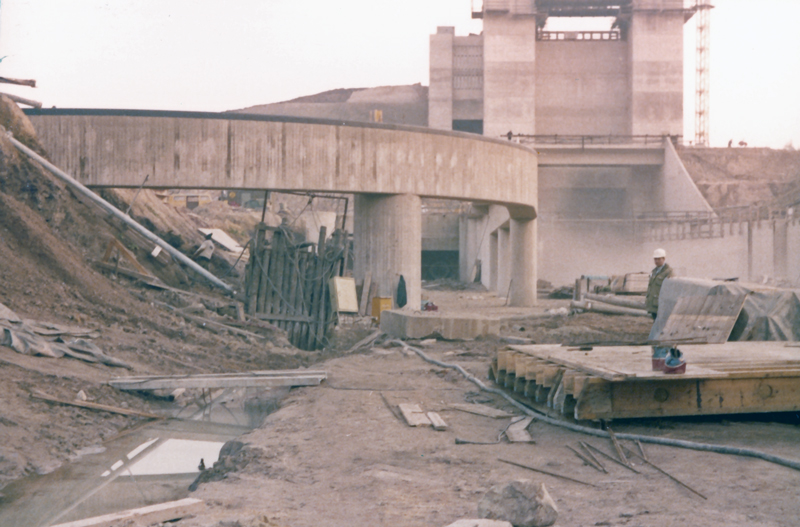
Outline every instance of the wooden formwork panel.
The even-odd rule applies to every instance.
[[[647,417],[795,411],[800,410],[800,347],[782,342],[754,342],[682,347],[688,363],[686,373],[678,375],[652,371],[650,347],[607,347],[588,350],[547,345],[531,346],[511,346],[498,352],[492,364],[491,375],[498,384],[568,416],[583,420]]]

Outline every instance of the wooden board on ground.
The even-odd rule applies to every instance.
[[[110,527],[124,524],[141,525],[152,525],[180,519],[190,515],[199,513],[206,509],[203,500],[192,498],[185,498],[180,500],[159,504],[144,507],[60,524],[52,527]]]
[[[524,417],[513,423],[506,429],[506,436],[511,443],[532,443],[533,439],[527,429],[530,425],[533,419],[532,417]]]
[[[434,412],[427,412],[426,415],[430,421],[432,425],[434,430],[439,431],[443,431],[447,429],[448,425],[438,413]]]
[[[497,419],[513,417],[514,415],[498,409],[483,405],[477,404],[452,404],[450,407],[457,410],[483,416]]]
[[[422,426],[431,426],[431,421],[418,404],[402,403],[398,405],[401,413],[409,426],[413,427]]]
[[[328,377],[325,371],[283,370],[274,371],[259,371],[225,374],[203,374],[193,375],[122,377],[110,380],[108,384],[120,390],[141,390],[191,388],[198,388],[209,389],[243,387],[312,386],[319,385],[321,381]]]

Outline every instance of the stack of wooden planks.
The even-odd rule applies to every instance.
[[[291,343],[301,349],[311,350],[320,348],[324,345],[326,332],[334,320],[329,293],[329,281],[341,268],[345,252],[343,236],[336,231],[331,241],[326,242],[326,227],[321,227],[316,253],[312,244],[294,245],[285,231],[278,229],[272,235],[271,242],[267,244],[266,235],[267,227],[263,223],[257,228],[255,238],[252,244],[254,248],[246,269],[245,280],[246,310],[249,316],[268,321],[286,331]]]
[[[492,363],[490,374],[498,384],[568,416],[581,420],[693,415],[800,411],[800,346],[785,342],[730,342],[721,344],[679,346],[689,364],[685,374],[668,374],[652,370],[650,346],[621,346],[574,348],[552,345],[511,346],[499,351]]]

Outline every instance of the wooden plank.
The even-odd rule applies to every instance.
[[[448,426],[447,424],[439,414],[435,412],[427,412],[426,415],[430,421],[432,425],[434,430],[438,431],[442,431],[447,430]]]
[[[531,423],[533,419],[532,417],[524,417],[515,423],[511,424],[506,430],[505,434],[509,441],[513,443],[533,443],[534,441],[527,429]]]
[[[30,394],[31,398],[60,404],[113,413],[121,415],[151,419],[164,419],[164,417],[156,414],[111,406],[85,401],[72,401],[56,398],[40,392],[34,392]]]
[[[318,343],[318,336],[319,314],[322,305],[325,300],[320,298],[323,292],[321,283],[324,281],[324,259],[325,235],[326,229],[321,226],[317,247],[317,255],[316,264],[311,277],[311,281],[310,285],[312,293],[311,300],[311,309],[309,313],[312,321],[309,326],[307,349],[314,349]]]
[[[275,305],[277,301],[277,288],[278,270],[279,264],[282,260],[283,252],[283,234],[279,231],[275,231],[273,234],[270,252],[269,269],[268,267],[266,294],[264,306],[264,312],[270,314],[277,314]]]
[[[225,374],[208,374],[173,376],[153,376],[123,377],[110,380],[108,384],[118,389],[125,390],[142,390],[188,388],[203,388],[207,389],[235,387],[262,386],[310,386],[317,385],[328,376],[325,371],[282,370],[276,371],[259,371]]]
[[[611,382],[603,382],[601,383],[590,383],[584,386],[580,394],[577,398],[577,403],[574,412],[575,419],[589,419],[594,420],[608,417],[613,414],[613,409],[611,395]]]
[[[297,346],[302,349],[309,349],[309,342],[311,331],[311,319],[310,315],[312,311],[313,306],[312,302],[313,298],[313,274],[316,270],[318,257],[315,253],[309,253],[307,257],[305,273],[303,279],[303,284],[304,298],[303,302],[305,315],[309,316],[309,322],[303,324],[301,328],[301,332],[298,338]]]
[[[564,369],[560,368],[557,373],[555,379],[554,379],[547,398],[547,405],[550,409],[554,407],[554,402],[555,395],[561,383],[563,376]]]
[[[409,426],[413,427],[422,426],[432,426],[431,420],[428,417],[418,404],[402,403],[398,405],[401,413]]]
[[[369,301],[370,296],[369,296],[372,283],[372,276],[371,271],[366,271],[363,284],[362,289],[361,297],[359,305],[359,315],[364,316],[368,313],[367,309]]]
[[[286,304],[286,300],[284,296],[284,284],[286,283],[285,268],[286,259],[289,248],[285,236],[281,235],[280,238],[281,241],[276,259],[277,264],[276,275],[273,282],[274,290],[274,295],[272,298],[272,304],[271,313],[280,315],[284,315],[284,308]],[[288,322],[284,320],[278,320],[276,323],[280,328],[285,330]]]
[[[292,286],[289,299],[290,303],[288,314],[295,315],[302,313],[302,304],[303,292],[302,283],[304,279],[304,262],[308,254],[302,251],[295,250],[292,254],[292,266],[293,270],[292,277]],[[301,322],[296,321],[290,325],[289,337],[291,342],[296,342],[300,333]]]
[[[58,524],[52,527],[112,527],[124,524],[139,525],[151,525],[174,521],[192,515],[205,511],[205,505],[202,500],[194,498],[185,498],[180,500],[143,507],[65,523]]]
[[[267,299],[269,288],[269,277],[272,251],[271,247],[267,247],[262,250],[260,262],[260,273],[258,295],[256,313],[265,313],[267,309]]]
[[[478,404],[451,404],[450,408],[464,412],[470,413],[496,419],[508,418],[514,416],[514,414],[510,414],[501,410],[487,406]]]

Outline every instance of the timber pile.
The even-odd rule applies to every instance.
[[[326,227],[321,228],[315,253],[313,244],[294,245],[288,230],[271,228],[261,223],[257,228],[255,237],[251,244],[253,251],[245,272],[246,311],[249,316],[267,321],[286,331],[288,339],[296,347],[307,350],[319,349],[324,346],[327,331],[335,319],[330,300],[329,281],[344,267],[345,239],[340,230],[335,231],[331,240],[326,242]],[[271,240],[267,240],[266,234],[267,230],[274,230]]]
[[[680,346],[688,363],[685,374],[668,374],[652,370],[650,346],[615,346],[587,348],[574,348],[551,345],[510,346],[498,352],[492,364],[490,375],[500,385],[575,419],[603,419],[796,411],[800,409],[800,348],[781,342],[730,342],[722,344],[692,345]]]

